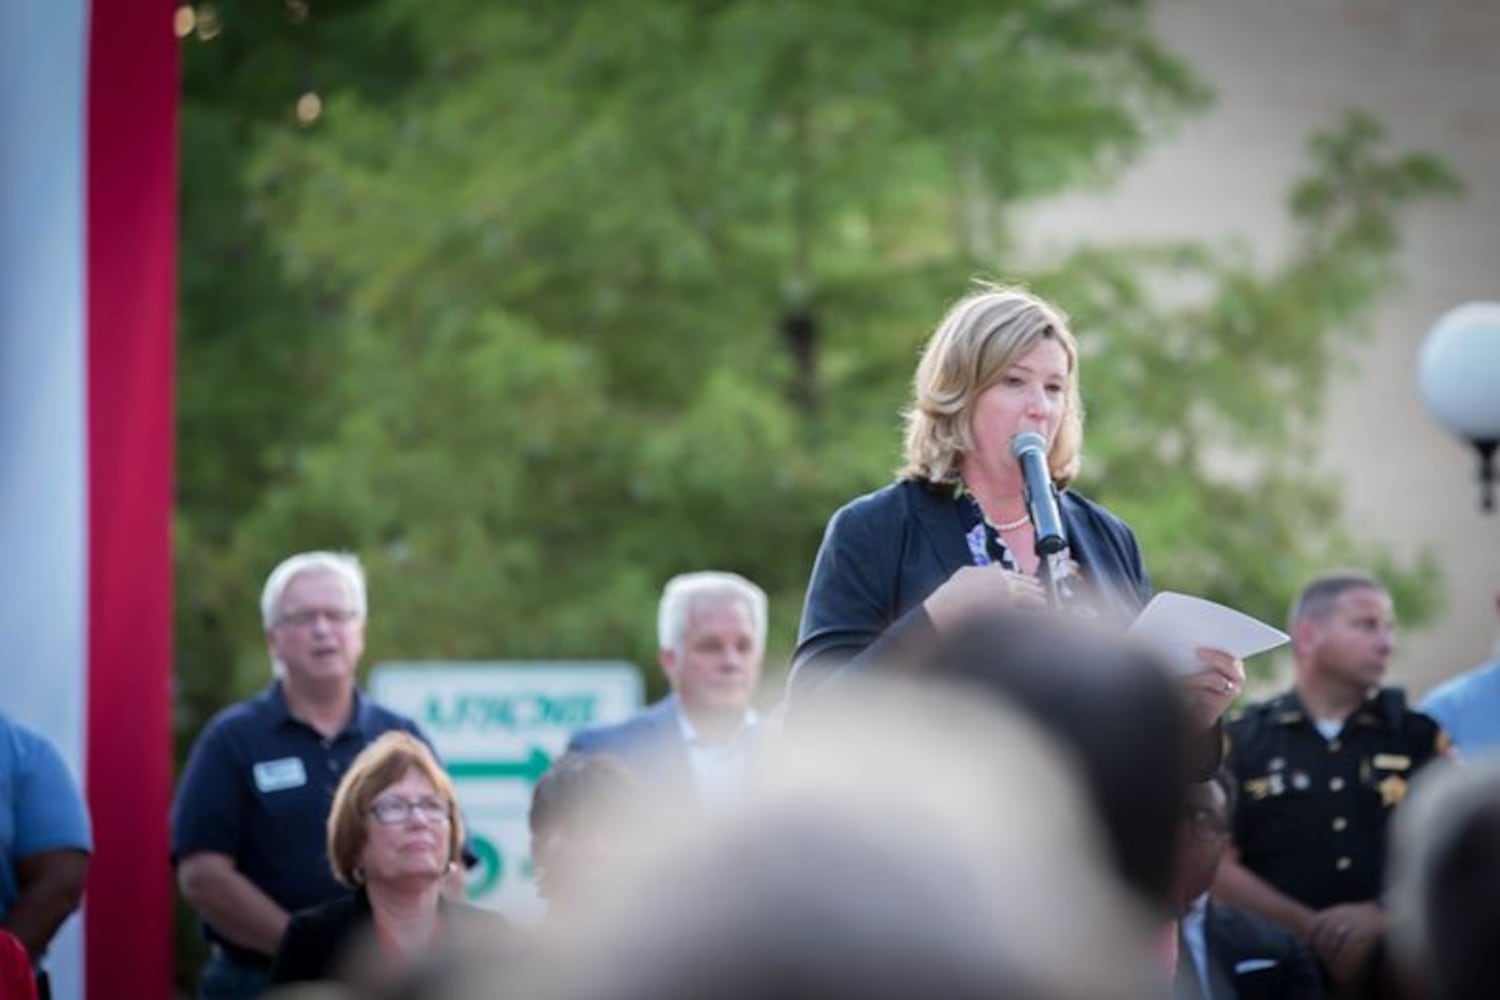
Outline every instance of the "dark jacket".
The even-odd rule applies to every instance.
[[[932,626],[920,604],[935,590],[972,560],[965,538],[964,515],[949,486],[935,487],[913,480],[903,480],[849,502],[831,517],[809,581],[789,686],[789,697],[810,690],[835,671],[898,656],[903,643],[931,639]],[[1074,491],[1064,489],[1058,499],[1073,558],[1093,586],[1101,613],[1124,624],[1132,620],[1150,598],[1151,588],[1133,533],[1122,520]]]
[[[380,981],[385,959],[375,940],[372,908],[363,887],[351,894],[294,913],[273,959],[269,980],[273,984],[308,981],[333,981],[355,986]],[[468,904],[439,899],[439,907],[445,930],[445,947],[457,936],[461,944],[471,938],[487,939],[491,935],[497,943],[509,941],[511,933],[505,919],[494,913]]]
[[[1311,956],[1290,932],[1254,916],[1221,903],[1210,902],[1207,909],[1206,936],[1208,955],[1213,968],[1214,993],[1210,1000],[1314,1000],[1323,996],[1320,978]],[[1223,982],[1231,983],[1233,992],[1219,992]]]

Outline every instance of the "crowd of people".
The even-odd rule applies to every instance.
[[[1171,668],[1122,631],[1152,595],[1145,557],[1126,521],[1073,489],[1083,443],[1078,346],[1061,311],[1023,290],[982,287],[952,306],[929,339],[916,371],[898,480],[837,510],[815,557],[785,697],[762,702],[768,611],[764,590],[734,572],[687,572],[665,584],[658,612],[659,664],[671,693],[630,720],[579,731],[534,789],[529,820],[544,919],[524,926],[463,902],[469,851],[457,791],[420,727],[357,689],[367,610],[364,575],[354,556],[315,551],[286,558],[266,579],[260,608],[274,675],[263,692],[216,715],[196,739],[172,802],[172,858],[182,896],[199,916],[210,952],[197,989],[203,998],[317,995],[633,1000],[637,998],[1152,998],[1359,997],[1436,1000],[1486,995],[1500,979],[1500,903],[1500,759],[1484,755],[1500,731],[1500,663],[1481,668],[1433,692],[1418,712],[1385,680],[1396,631],[1392,596],[1376,577],[1346,570],[1316,576],[1291,601],[1292,687],[1229,711],[1245,692],[1245,664],[1225,649],[1200,648],[1188,669]],[[82,893],[91,844],[87,817],[65,767],[35,734],[0,718],[0,985],[12,971],[46,995],[31,969]],[[1041,545],[1036,494],[1012,442],[1028,434],[1043,441],[1062,537]]]

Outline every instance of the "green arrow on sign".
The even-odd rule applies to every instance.
[[[475,834],[470,837],[470,845],[478,861],[468,880],[468,891],[472,897],[482,896],[496,887],[504,874],[504,863],[499,847],[491,840],[481,835]]]
[[[526,758],[519,760],[457,760],[448,762],[446,766],[451,778],[519,778],[535,783],[550,767],[551,759],[547,753],[539,748],[533,746]]]

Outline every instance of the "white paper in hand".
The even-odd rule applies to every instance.
[[[1277,647],[1290,641],[1287,634],[1248,615],[1216,602],[1175,592],[1164,591],[1157,594],[1127,630],[1127,634],[1151,647],[1174,669],[1185,674],[1205,669],[1195,652],[1199,647],[1223,650],[1242,659]]]

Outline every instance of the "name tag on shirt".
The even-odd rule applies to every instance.
[[[1242,974],[1274,968],[1279,964],[1275,959],[1267,958],[1252,958],[1241,960],[1235,964],[1234,969],[1235,974]]]
[[[296,756],[276,760],[257,762],[253,767],[254,778],[257,789],[263,794],[302,786],[307,783],[307,776],[302,760]]]

